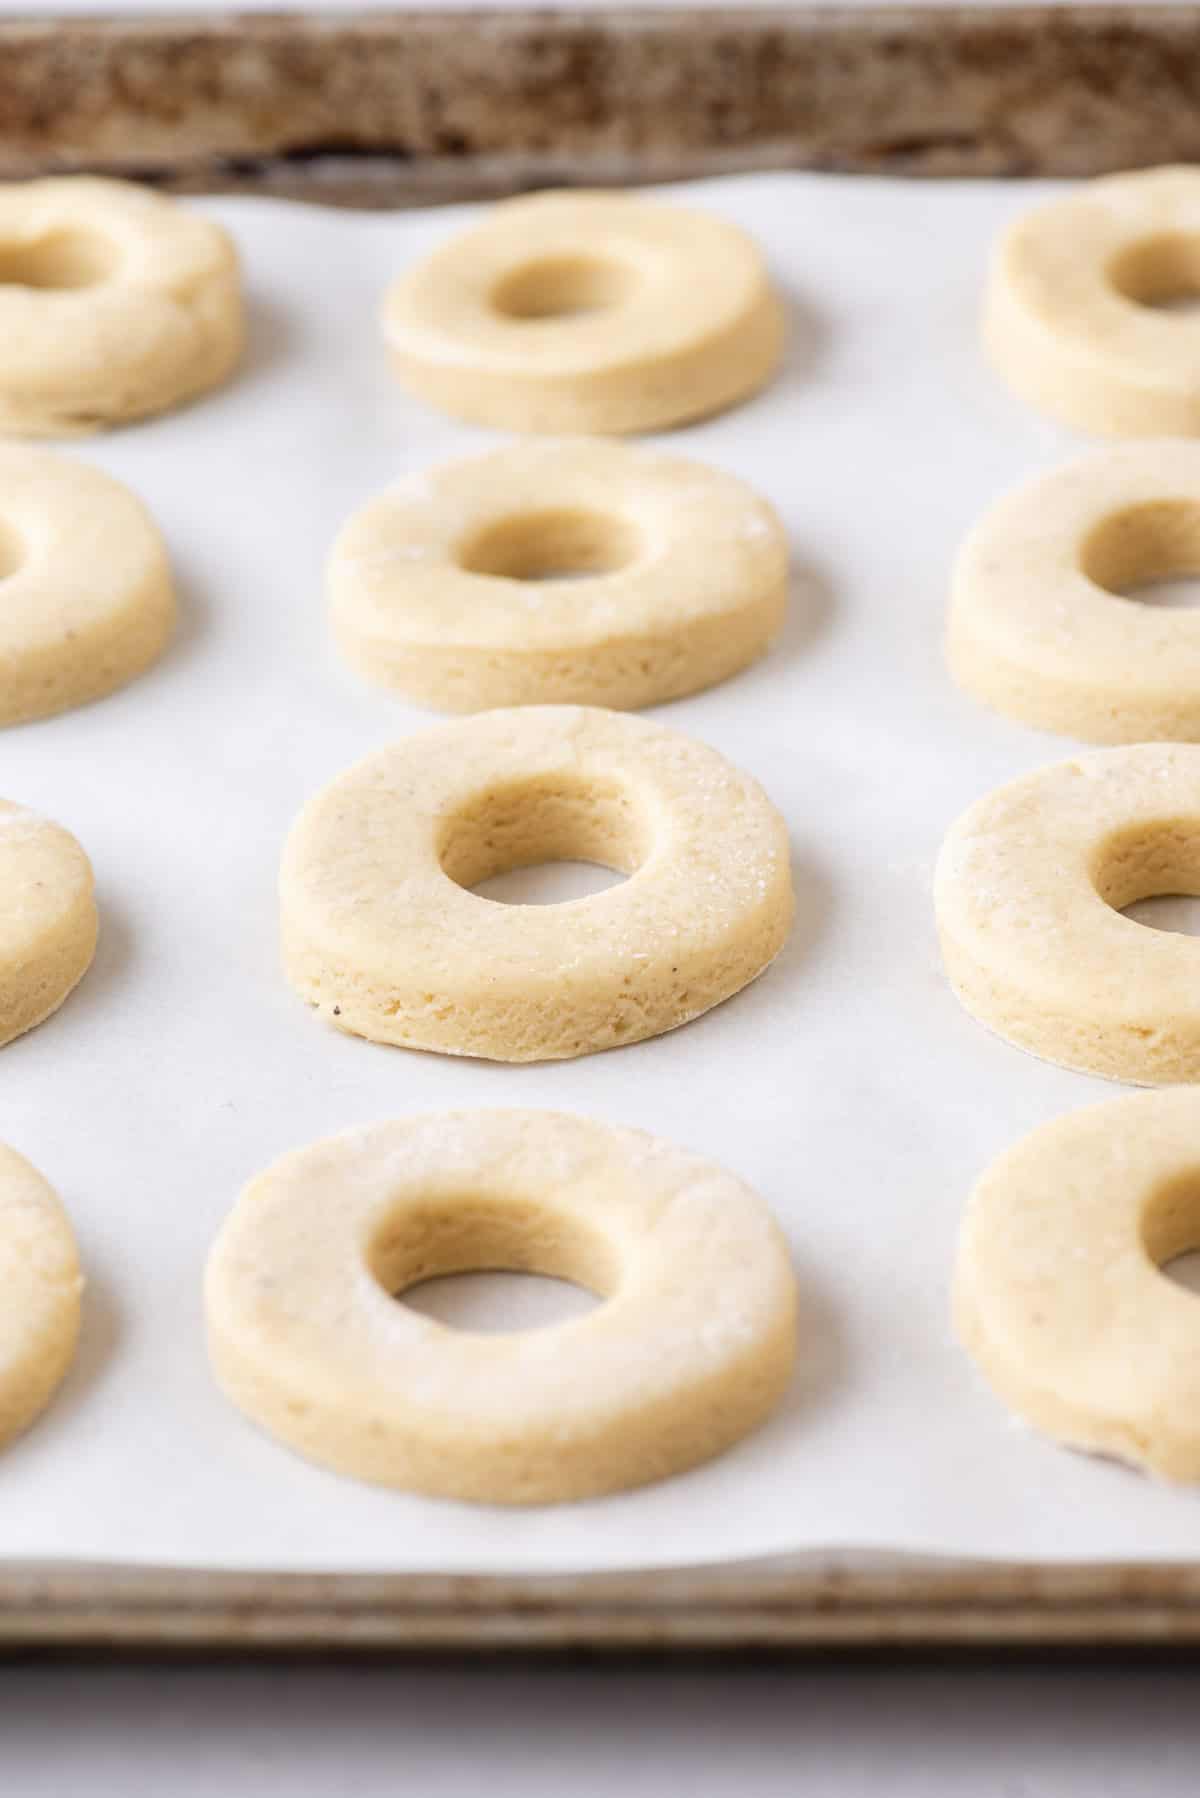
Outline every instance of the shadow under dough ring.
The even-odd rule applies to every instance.
[[[788,1384],[796,1351],[796,1295],[787,1246],[765,1205],[726,1171],[643,1133],[549,1111],[480,1111],[422,1116],[354,1131],[286,1155],[244,1191],[217,1239],[207,1269],[206,1306],[211,1361],[224,1392],[246,1415],[298,1452],[345,1475],[436,1496],[504,1504],[572,1501],[661,1479],[717,1455],[765,1420]],[[603,1299],[590,1313],[548,1328],[489,1335],[450,1329],[402,1303],[403,1290],[429,1277],[486,1269],[523,1270],[575,1281]]]
[[[954,1297],[959,1336],[1001,1398],[1032,1425],[1073,1446],[1109,1454],[1176,1480],[1200,1481],[1200,1302],[1161,1272],[1164,1265],[1200,1241],[1200,1094],[1190,1088],[1125,1096],[1056,1119],[1023,1139],[989,1167],[972,1194],[961,1230]]]
[[[1200,612],[1159,608],[1121,594],[1143,582],[1200,571],[1200,444],[1172,439],[1102,449],[1027,484],[995,505],[968,536],[956,565],[947,639],[947,661],[958,684],[984,703],[1026,724],[1096,742],[1125,743],[1200,739]]]
[[[146,511],[130,491],[107,474],[41,449],[0,444],[0,726],[50,715],[108,694],[136,676],[159,656],[170,634],[176,612],[171,576],[163,541]]]
[[[957,995],[971,1015],[1008,1040],[1060,1065],[1121,1080],[1151,1085],[1200,1080],[1200,940],[1142,925],[1121,915],[1125,907],[1150,896],[1200,892],[1200,746],[1149,744],[1099,751],[1027,775],[979,799],[949,830],[935,873],[935,907],[945,966]]]
[[[71,175],[0,185],[0,433],[64,437],[163,411],[225,380],[241,353],[244,331],[238,264],[230,239],[219,225],[136,183]]]
[[[289,836],[280,875],[285,971],[296,990],[339,1028],[381,1042],[511,1062],[563,1058],[637,1041],[681,1025],[740,990],[765,968],[787,939],[793,907],[786,827],[758,784],[699,742],[629,714],[575,707],[540,707],[490,712],[440,726],[378,752],[334,780],[308,803]],[[467,890],[499,872],[558,858],[590,861],[629,873],[627,881],[584,899],[548,906],[500,904]]]
[[[721,410],[757,391],[773,373],[783,351],[783,315],[758,247],[741,229],[718,217],[612,192],[545,192],[492,205],[478,224],[450,239],[392,285],[384,303],[383,324],[392,364],[406,386],[433,406],[469,421],[504,430],[596,434],[653,431]]]
[[[771,507],[736,478],[688,460],[601,440],[523,441],[398,483],[353,516],[337,540],[330,562],[329,585],[335,634],[344,654],[360,671],[423,704],[453,712],[547,701],[634,708],[678,697],[721,681],[764,653],[783,618],[788,570],[787,540]]]
[[[1200,267],[1200,169],[1169,167],[1096,179],[1019,217],[1000,240],[991,268],[984,320],[984,342],[994,366],[1025,401],[1076,429],[1106,435],[1189,435],[1200,433],[1200,316],[1170,311],[1164,302],[1196,293]]]
[[[72,834],[34,813],[0,799],[0,1046],[35,1026],[56,1011],[89,967],[94,953],[98,929],[91,867],[86,855]]]
[[[5,1298],[0,1310],[0,1447],[22,1432],[46,1406],[72,1361],[79,1334],[83,1284],[74,1237],[60,1201],[41,1175],[15,1151],[0,1143],[0,1286]]]

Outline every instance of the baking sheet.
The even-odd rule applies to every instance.
[[[321,564],[344,515],[391,479],[494,441],[410,402],[385,371],[374,315],[386,279],[472,211],[357,217],[252,200],[199,202],[239,237],[254,310],[253,351],[238,382],[189,411],[72,449],[134,485],[164,527],[182,585],[183,625],[161,667],[107,702],[2,735],[0,791],[74,828],[96,862],[104,933],[94,970],[58,1016],[2,1053],[0,1133],[45,1172],[72,1210],[90,1278],[83,1352],[57,1404],[0,1462],[0,1555],[275,1569],[593,1570],[826,1548],[1032,1558],[1188,1558],[1200,1551],[1200,1500],[1015,1429],[952,1341],[945,1298],[957,1221],[969,1184],[991,1157],[1038,1123],[1118,1089],[1048,1067],[992,1038],[961,1012],[940,975],[928,892],[942,830],[980,792],[1073,747],[990,717],[953,689],[939,659],[948,565],[959,536],[996,492],[1078,446],[1004,394],[976,353],[974,326],[987,246],[1003,220],[1050,190],[1041,185],[915,185],[792,174],[696,184],[685,197],[739,221],[763,239],[794,310],[793,350],[781,379],[745,409],[669,436],[670,446],[741,474],[770,496],[790,528],[797,566],[790,622],[770,659],[712,692],[660,709],[661,719],[712,744],[761,779],[790,822],[800,905],[792,943],[759,984],[673,1035],[577,1062],[511,1068],[381,1048],[325,1030],[286,987],[277,969],[275,870],[288,822],[314,788],[372,748],[435,722],[345,670],[327,645]],[[645,1128],[725,1162],[769,1200],[793,1241],[805,1308],[801,1370],[788,1403],[764,1431],[712,1465],[646,1491],[573,1507],[517,1512],[434,1502],[357,1486],[305,1465],[243,1422],[210,1382],[203,1347],[200,1271],[213,1233],[243,1183],[281,1152],[320,1136],[417,1109],[542,1104]]]

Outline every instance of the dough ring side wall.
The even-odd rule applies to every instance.
[[[678,697],[725,679],[764,653],[783,620],[789,555],[783,529],[770,506],[734,477],[681,458],[600,440],[525,441],[400,482],[356,513],[340,533],[329,564],[329,588],[335,635],[346,659],[365,674],[425,705],[450,712],[547,702],[634,708]]]
[[[355,1131],[287,1155],[245,1189],[214,1245],[205,1284],[210,1353],[217,1379],[233,1403],[267,1431],[312,1460],[359,1479],[437,1496],[500,1504],[550,1503],[596,1496],[660,1479],[715,1456],[763,1422],[788,1385],[796,1352],[796,1293],[786,1243],[762,1201],[725,1171],[645,1134],[547,1111],[481,1111],[424,1116]],[[590,1313],[550,1328],[494,1336],[451,1330],[397,1301],[407,1287],[430,1276],[483,1268],[533,1271],[575,1280],[603,1299]]]
[[[288,838],[280,877],[285,971],[296,990],[339,1028],[382,1042],[509,1061],[555,1059],[631,1043],[683,1024],[735,993],[763,971],[787,939],[793,906],[786,826],[759,786],[712,750],[684,736],[629,715],[573,706],[494,711],[434,729],[378,752],[334,781],[308,803]],[[583,900],[541,907],[500,905],[466,890],[500,871],[560,858],[593,861],[629,874],[626,882]]]
[[[142,673],[164,650],[175,620],[174,589],[165,549],[155,525],[136,497],[111,476],[46,450],[0,444],[0,725],[23,723],[103,697]]]
[[[16,805],[0,800],[0,1046],[36,1026],[57,1010],[90,966],[99,932],[90,862],[77,841],[66,830]]]
[[[14,1150],[0,1143],[0,1287],[5,1297],[0,1309],[0,1448],[26,1429],[47,1405],[73,1359],[80,1329],[83,1282],[73,1233],[60,1201],[41,1175]]]
[[[983,703],[1026,724],[1104,744],[1200,739],[1200,612],[1153,607],[1125,594],[1143,582],[1200,571],[1200,444],[1175,440],[1106,447],[1029,483],[996,503],[967,538],[956,565],[947,636],[948,665],[959,684]]]
[[[386,297],[382,322],[393,366],[407,388],[441,411],[494,429],[533,432],[612,434],[662,429],[723,410],[761,388],[775,371],[784,343],[783,313],[756,245],[740,229],[717,217],[614,193],[574,191],[523,196],[493,205],[479,224],[457,235],[396,281]]]
[[[222,382],[234,368],[244,344],[244,323],[237,256],[223,228],[132,182],[71,175],[23,183],[0,184],[0,431],[16,435],[66,437],[162,412]]]
[[[968,1012],[1005,1039],[1068,1068],[1147,1085],[1200,1081],[1200,940],[1147,927],[1120,914],[1139,899],[1170,893],[1200,893],[1200,746],[1150,744],[1100,751],[1026,775],[975,802],[949,831],[935,873],[935,905],[944,961],[955,990]]]
[[[961,1232],[953,1303],[959,1335],[1004,1402],[1036,1427],[1073,1446],[1099,1451],[1180,1481],[1200,1481],[1200,1305],[1160,1272],[1165,1264],[1200,1241],[1200,1092],[1180,1090],[1129,1095],[1058,1118],[1031,1133],[990,1166],[971,1195]]]

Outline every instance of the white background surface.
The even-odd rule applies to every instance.
[[[406,10],[406,0],[311,0],[304,6],[294,0],[258,0],[244,7],[205,6],[202,0],[144,0],[140,4],[116,6],[113,0],[41,0],[24,0],[24,4],[3,0],[0,15],[32,16],[42,12],[52,15],[157,15],[235,12],[287,12],[322,11],[346,13]],[[570,0],[569,7],[563,7],[563,0],[522,0],[519,8],[510,0],[407,0],[407,10],[561,10],[584,11],[617,10],[623,5],[638,9],[638,0]],[[909,0],[834,0],[834,10],[850,10],[905,5]],[[1019,6],[1027,0],[927,0],[932,5],[961,6],[969,11],[985,5]],[[773,0],[710,0],[707,10],[749,10],[771,4]],[[706,10],[702,0],[656,0],[643,10]],[[1158,0],[1163,6],[1186,5],[1190,0]],[[1049,4],[1078,4],[1080,0],[1045,0]]]
[[[336,1670],[300,1666],[220,1671],[200,1666],[146,1670],[0,1668],[0,1765],[6,1793],[32,1798],[201,1798],[225,1791],[242,1798],[608,1798],[942,1798],[1191,1798],[1196,1788],[1196,1671],[1140,1668],[1080,1672],[1047,1663],[1036,1670],[721,1667],[704,1672],[592,1669],[568,1673],[546,1666],[468,1671],[363,1665]]]
[[[776,382],[748,406],[671,436],[670,447],[744,475],[780,508],[798,563],[791,618],[775,651],[752,671],[655,714],[757,774],[786,817],[793,842],[799,917],[790,945],[759,983],[687,1029],[604,1055],[520,1068],[380,1048],[326,1029],[293,996],[278,973],[276,875],[284,832],[307,795],[376,745],[430,727],[431,719],[343,669],[327,643],[321,571],[328,544],[348,511],[389,480],[495,439],[426,412],[386,374],[374,314],[387,278],[466,215],[350,215],[249,200],[208,203],[242,243],[256,328],[250,363],[230,388],[177,415],[90,441],[76,452],[129,480],[160,520],[180,572],[185,625],[161,666],[109,700],[5,735],[3,792],[74,827],[96,864],[104,930],[96,967],[56,1018],[4,1051],[4,1133],[59,1189],[77,1225],[90,1286],[84,1351],[59,1403],[4,1459],[3,1553],[238,1566],[466,1569],[613,1567],[833,1547],[1052,1558],[1194,1556],[1200,1546],[1197,1497],[1074,1455],[1010,1425],[950,1337],[946,1297],[960,1207],[981,1166],[1032,1126],[1114,1089],[1046,1066],[988,1036],[958,1008],[941,974],[928,898],[932,864],[946,823],[985,789],[1072,748],[992,717],[952,689],[939,655],[948,566],[961,532],[999,489],[1076,447],[1004,394],[979,359],[973,328],[986,249],[1002,219],[1043,189],[775,175],[696,185],[687,197],[742,222],[765,244],[795,317],[791,355]],[[754,1438],[688,1476],[602,1502],[518,1512],[441,1504],[357,1485],[311,1468],[247,1426],[215,1390],[204,1358],[200,1271],[214,1233],[244,1182],[287,1149],[391,1115],[474,1105],[547,1105],[643,1128],[725,1163],[768,1201],[791,1237],[802,1288],[801,1372],[782,1411]]]
[[[0,1768],[6,1788],[30,1798],[74,1798],[83,1790],[107,1798],[199,1798],[227,1785],[242,1797],[374,1798],[406,1790],[456,1798],[487,1792],[533,1797],[608,1793],[777,1794],[976,1794],[984,1798],[1127,1798],[1192,1794],[1199,1737],[1194,1674],[1154,1670],[912,1673],[794,1671],[696,1674],[413,1671],[358,1667],[343,1672],[295,1668],[228,1673],[192,1667],[166,1670],[0,1669]]]

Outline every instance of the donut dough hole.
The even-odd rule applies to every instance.
[[[45,450],[0,444],[0,726],[47,716],[106,695],[144,671],[161,654],[174,624],[175,606],[170,570],[160,534],[136,497],[110,476]]]
[[[961,1234],[954,1295],[956,1326],[965,1345],[1005,1403],[1036,1427],[1070,1445],[1115,1456],[1176,1481],[1200,1481],[1200,1298],[1178,1287],[1160,1270],[1175,1257],[1200,1245],[1200,1092],[1177,1090],[1129,1095],[1061,1117],[1033,1132],[991,1166],[971,1195]]]
[[[618,261],[578,254],[571,256],[550,256],[520,265],[497,282],[489,295],[493,309],[502,315],[516,319],[559,318],[604,311],[625,303],[637,289],[636,269]]]
[[[67,1217],[55,1193],[30,1164],[8,1147],[0,1143],[0,1289],[4,1296],[0,1311],[0,1448],[26,1429],[46,1406],[73,1359],[79,1334],[83,1285],[75,1242]]]
[[[1200,433],[1200,314],[1166,310],[1171,301],[1200,293],[1200,169],[1180,166],[1100,178],[1023,215],[1005,232],[993,259],[984,317],[984,344],[999,373],[1025,401],[1076,429],[1104,435],[1191,435]]]
[[[12,286],[51,291],[66,291],[94,286],[111,277],[119,265],[120,257],[116,244],[99,232],[88,228],[69,226],[26,242],[8,241],[0,244],[0,286]]]
[[[136,184],[87,175],[0,184],[0,431],[19,436],[68,436],[164,411],[225,380],[242,352],[244,325],[237,258],[229,237],[218,224]]]
[[[406,386],[431,406],[472,422],[507,431],[607,434],[656,430],[719,411],[757,391],[773,373],[783,351],[783,314],[757,246],[737,227],[716,217],[617,193],[575,191],[516,197],[493,206],[478,224],[452,238],[397,281],[386,296],[382,321],[393,367]]]
[[[723,680],[764,653],[782,621],[787,589],[788,544],[773,510],[737,479],[689,461],[607,441],[523,442],[401,482],[355,514],[337,540],[330,562],[329,587],[335,636],[346,659],[361,672],[436,710],[473,711],[501,705],[564,702],[635,708],[685,695]]]
[[[206,1275],[209,1352],[218,1381],[233,1403],[260,1426],[311,1460],[353,1477],[435,1496],[504,1504],[549,1503],[590,1497],[664,1478],[719,1454],[766,1419],[789,1383],[796,1350],[796,1292],[786,1244],[763,1202],[725,1171],[647,1135],[549,1111],[481,1111],[424,1116],[360,1129],[287,1155],[246,1188],[216,1241]],[[451,1329],[397,1301],[407,1287],[439,1275],[482,1269],[536,1272],[575,1281],[604,1299],[591,1312],[556,1325],[497,1336]]]
[[[1200,894],[1200,746],[1146,744],[1097,752],[1026,775],[979,800],[951,827],[935,873],[935,903],[944,961],[954,989],[967,1010],[1002,1037],[1062,1066],[1148,1086],[1200,1080],[1200,940],[1144,926],[1120,914],[1138,900],[1168,894]]]
[[[0,799],[0,1046],[29,1030],[56,1011],[90,966],[99,932],[90,862],[79,844],[67,831],[27,810]]]
[[[556,510],[533,510],[495,520],[464,541],[457,566],[467,573],[520,582],[549,582],[557,579],[576,580],[619,572],[643,552],[643,540],[636,527],[610,512],[592,512],[564,507]],[[545,591],[536,596],[540,605],[545,603]],[[597,443],[588,448],[602,451],[606,446]]]
[[[762,972],[787,939],[793,907],[786,827],[758,785],[706,746],[628,714],[573,707],[538,707],[485,713],[433,729],[376,753],[332,782],[307,805],[289,836],[280,877],[284,966],[292,986],[338,1028],[379,1042],[514,1062],[568,1057],[632,1042],[674,1028],[728,998]],[[630,877],[598,894],[555,905],[504,905],[468,890],[498,873],[555,859],[596,862]]]

